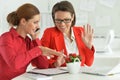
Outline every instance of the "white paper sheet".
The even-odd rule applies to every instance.
[[[61,74],[68,73],[68,71],[64,69],[64,70],[60,68],[50,68],[48,69],[34,69],[28,72],[28,73],[39,74],[50,76],[55,75]]]
[[[117,0],[99,0],[100,3],[108,7],[113,8]]]
[[[96,18],[95,23],[97,27],[101,27],[110,26],[111,24],[111,16],[96,16]]]
[[[88,23],[88,14],[86,13],[80,13],[78,14],[77,15],[76,20],[76,24],[79,25],[83,25]]]
[[[36,80],[52,80],[52,76],[48,76],[37,74],[25,73],[21,76],[25,77]]]

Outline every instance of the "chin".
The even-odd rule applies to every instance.
[[[64,33],[65,32],[67,31],[65,29],[61,29],[63,30],[59,30]]]

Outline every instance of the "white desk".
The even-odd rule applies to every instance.
[[[51,80],[120,80],[120,74],[118,74],[111,76],[102,76],[87,74],[82,73],[76,74],[72,74],[66,73],[68,74],[62,74],[54,76],[53,75],[53,79]],[[98,60],[100,60],[100,58],[105,59],[106,58],[110,58],[111,61],[113,57],[115,60],[116,58],[120,59],[120,51],[117,51],[112,54],[99,53],[95,53],[95,61]],[[32,80],[34,79],[30,79],[21,75],[22,76],[19,76],[13,79],[14,80]]]
[[[81,73],[79,74],[72,74],[66,73],[68,74],[62,74],[54,76],[53,75],[53,79],[51,80],[120,80],[120,75],[106,76],[101,76],[86,74]],[[22,76],[19,76],[13,79],[14,80],[35,80],[33,79],[27,78],[21,75]]]

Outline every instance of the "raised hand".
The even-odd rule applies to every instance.
[[[92,48],[93,36],[94,31],[92,27],[88,24],[85,26],[86,25],[83,26],[84,30],[84,32],[82,32],[82,39],[86,46],[90,49]]]

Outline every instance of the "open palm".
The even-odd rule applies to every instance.
[[[84,30],[84,32],[82,34],[82,39],[86,46],[91,49],[92,47],[93,38],[93,34],[94,30],[92,28],[88,23],[85,27],[85,25],[83,26]]]

